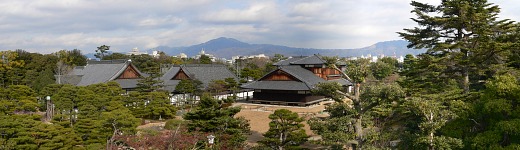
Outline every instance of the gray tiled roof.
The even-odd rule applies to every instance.
[[[86,66],[80,66],[76,67],[67,75],[65,75],[63,83],[67,83],[74,84],[78,86],[85,86],[100,83],[104,83],[110,81],[115,80],[124,88],[135,87],[138,79],[126,80],[116,80],[117,77],[130,65],[136,69],[137,73],[143,75],[140,71],[131,64],[131,61],[123,60],[110,60],[106,61],[89,61]]]
[[[114,80],[114,81],[120,84],[121,88],[126,89],[132,89],[137,87],[137,84],[139,80],[142,80],[140,79],[118,79]]]
[[[308,56],[293,56],[295,57],[291,57],[285,60],[282,60],[273,64],[273,65],[277,66],[286,65],[291,65],[291,62],[293,62],[304,58]]]
[[[272,65],[278,66],[293,65],[316,65],[323,64],[327,63],[322,59],[321,60],[321,56],[314,54],[316,55],[308,56],[298,56],[292,57],[288,59],[280,61]]]
[[[301,66],[296,65],[293,65],[289,66],[280,66],[280,70],[286,72],[295,77],[306,84],[309,88],[313,88],[315,84],[322,82],[326,82],[325,81],[324,79],[317,76],[310,71],[301,67]]]
[[[164,82],[164,89],[171,92],[174,91],[176,85],[178,84],[179,80],[171,80],[181,69],[192,79],[196,79],[202,82],[205,89],[211,81],[216,80],[223,80],[227,78],[234,78],[238,82],[238,78],[224,65],[216,64],[186,64],[184,65],[180,65],[171,67],[161,78]]]
[[[241,86],[242,88],[251,89],[255,89],[286,90],[310,90],[314,88],[316,84],[324,82],[337,82],[343,85],[352,85],[351,81],[341,78],[342,79],[331,80],[327,81],[317,76],[310,71],[304,68],[299,65],[290,65],[288,66],[278,66],[278,69],[275,70],[263,77],[259,80]],[[269,76],[273,72],[279,71],[279,70],[283,71],[294,77],[300,81],[267,81],[261,80]]]
[[[74,73],[82,73],[83,77],[82,77],[80,82],[76,85],[80,86],[84,86],[99,83],[103,83],[108,81],[112,78],[122,69],[127,65],[124,63],[119,63],[117,64],[89,64],[82,69],[80,70],[75,69]]]
[[[322,82],[326,82],[325,80],[315,75],[309,70],[305,69],[298,65],[291,65],[289,66],[279,66],[279,68],[275,70],[263,77],[258,81],[256,81],[243,85],[242,88],[255,89],[262,89],[283,90],[311,90],[318,83]],[[263,79],[268,76],[273,72],[277,71],[280,70],[285,72],[294,77],[300,81],[263,81]]]
[[[291,64],[298,65],[316,64],[325,64],[326,62],[322,59],[321,58],[321,57],[315,54],[316,55],[314,55],[307,57],[291,62]]]

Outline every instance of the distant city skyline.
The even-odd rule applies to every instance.
[[[50,53],[63,49],[79,49],[86,53],[93,53],[96,48],[101,45],[110,45],[113,52],[128,52],[137,47],[143,52],[158,46],[168,46],[172,47],[187,46],[197,44],[220,37],[231,37],[248,43],[285,45],[292,47],[329,49],[334,48],[347,49],[364,47],[382,41],[396,40],[400,39],[396,33],[404,28],[409,28],[417,26],[410,18],[416,17],[409,12],[413,9],[409,4],[412,0],[372,0],[368,1],[354,0],[330,0],[316,1],[276,0],[250,1],[228,0],[221,1],[213,0],[159,0],[155,1],[121,0],[106,1],[100,0],[76,0],[32,1],[28,0],[12,1],[3,0],[0,4],[0,51],[6,50],[23,49],[31,52]],[[501,8],[500,19],[509,19],[520,22],[520,1],[502,0],[488,0]],[[416,0],[432,4],[438,4],[441,0]]]

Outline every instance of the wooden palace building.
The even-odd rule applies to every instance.
[[[326,82],[337,82],[344,86],[352,86],[351,82],[341,77],[340,70],[326,67],[326,62],[318,55],[314,55],[310,56],[305,56],[293,57],[274,64],[277,68],[256,81],[241,86],[242,88],[254,90],[252,102],[257,103],[288,105],[305,106],[315,104],[326,99],[322,96],[311,95],[311,90],[316,88],[316,84]],[[345,67],[340,65],[339,68]]]

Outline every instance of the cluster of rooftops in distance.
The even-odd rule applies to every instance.
[[[241,88],[248,90],[254,90],[253,99],[259,102],[270,101],[282,101],[298,103],[308,103],[323,99],[323,97],[312,96],[310,92],[318,83],[327,82],[337,82],[345,86],[351,86],[351,82],[341,77],[340,70],[333,69],[326,66],[326,62],[318,55],[302,56],[293,57],[273,64],[278,67],[258,80],[243,84]],[[68,75],[58,76],[62,84],[69,84],[81,86],[112,81],[119,83],[123,89],[130,91],[136,88],[139,80],[148,75],[139,71],[131,62],[131,60],[105,60],[101,61],[89,61],[87,65],[75,67]],[[163,81],[163,89],[174,94],[177,84],[184,79],[198,80],[202,82],[203,88],[207,88],[210,82],[216,80],[223,80],[227,78],[233,78],[238,82],[239,79],[224,65],[218,64],[185,64],[181,65],[171,65],[164,69],[163,75],[159,79]],[[339,65],[338,68],[343,69],[345,65]]]

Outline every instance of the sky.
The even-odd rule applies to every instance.
[[[167,46],[174,47],[195,45],[220,37],[234,38],[244,42],[255,44],[273,44],[304,48],[329,48],[340,49],[365,47],[382,41],[399,40],[397,33],[404,28],[411,28],[417,26],[411,19],[415,16],[409,12],[413,9],[409,4],[412,0],[157,0],[151,1],[135,0],[0,0],[0,51],[5,50],[23,49],[30,52],[50,53],[65,49],[69,50],[80,49],[84,53],[94,53],[95,48],[101,45],[110,45],[113,52],[127,52],[136,47],[143,51],[148,51],[158,46]],[[500,18],[520,21],[520,1],[514,0],[489,0],[489,2],[499,5],[501,9]],[[438,4],[441,0],[416,0],[424,3]]]

